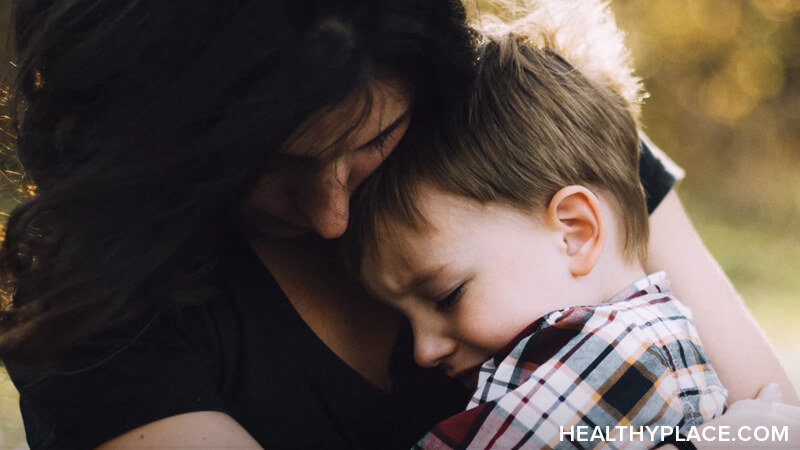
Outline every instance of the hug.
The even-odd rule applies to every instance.
[[[451,0],[215,2],[209,1],[15,0],[17,151],[38,193],[11,214],[0,261],[7,294],[1,315],[0,354],[18,390],[28,441],[32,449],[148,446],[274,448],[483,448],[601,447],[611,443],[560,441],[559,426],[663,425],[688,427],[734,420],[775,404],[797,415],[797,407],[763,398],[725,412],[726,405],[754,397],[767,382],[778,382],[787,404],[799,401],[763,335],[690,224],[673,188],[680,175],[669,171],[660,151],[643,140],[637,120],[641,91],[608,11],[598,2],[528,2],[519,19],[469,22],[462,3]],[[629,445],[656,446],[661,439]]]

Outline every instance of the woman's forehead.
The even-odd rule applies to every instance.
[[[355,91],[339,103],[322,108],[311,114],[292,134],[282,149],[283,153],[299,156],[312,157],[323,157],[363,146],[384,130],[406,115],[411,107],[411,95],[404,83],[390,79],[373,79],[362,88]]]

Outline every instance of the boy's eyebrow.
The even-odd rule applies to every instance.
[[[369,147],[380,141],[386,137],[392,134],[404,121],[410,117],[411,111],[410,107],[407,109],[391,123],[376,135],[367,142],[362,144],[355,149],[358,150],[364,149]]]
[[[439,265],[427,270],[416,272],[413,274],[409,281],[403,288],[403,292],[410,292],[432,283],[432,281],[436,280],[447,267],[444,265]]]

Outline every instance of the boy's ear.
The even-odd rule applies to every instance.
[[[600,202],[596,195],[586,187],[573,185],[562,188],[553,197],[548,207],[547,216],[557,228],[561,234],[569,261],[568,268],[573,276],[584,276],[589,274],[597,263],[604,247],[606,239],[606,225],[601,213]]]

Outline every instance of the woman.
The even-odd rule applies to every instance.
[[[409,446],[433,422],[462,407],[462,392],[436,373],[411,365],[399,318],[344,280],[331,240],[345,232],[349,194],[389,155],[409,125],[430,126],[470,78],[472,38],[459,3],[445,0],[216,2],[210,1],[29,0],[16,2],[20,158],[39,188],[38,195],[12,214],[1,260],[14,302],[5,308],[0,352],[19,391],[31,448],[146,446],[320,448],[389,448]],[[789,383],[746,310],[701,244],[670,187],[674,180],[650,154],[643,156],[643,176],[653,203],[651,265],[668,270],[676,285],[708,287],[705,292],[679,293],[698,315],[697,325],[732,399],[748,397],[775,376],[788,391]],[[730,345],[760,357],[755,361],[726,353]]]

